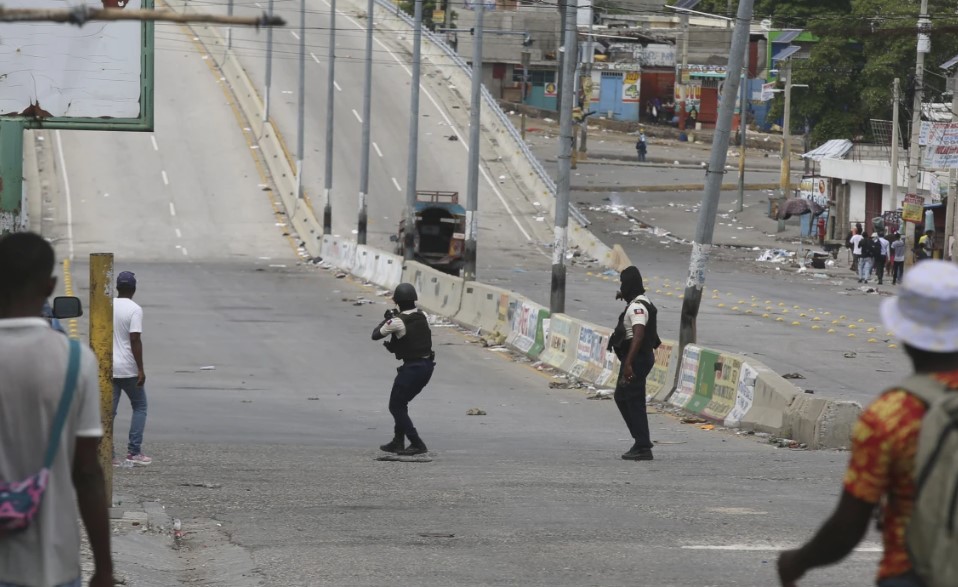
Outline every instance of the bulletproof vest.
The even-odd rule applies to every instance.
[[[645,334],[639,348],[639,353],[644,354],[652,351],[661,345],[661,341],[657,333],[657,308],[650,302],[638,300],[637,302],[643,305],[649,313],[649,318],[645,328]],[[625,360],[632,340],[626,338],[625,311],[620,314],[617,325],[609,339],[608,349],[614,352],[621,362]]]
[[[425,314],[419,311],[406,314],[400,314],[397,318],[403,321],[406,331],[402,338],[393,337],[388,349],[395,354],[397,359],[404,360],[422,359],[430,356],[432,352],[431,333]]]

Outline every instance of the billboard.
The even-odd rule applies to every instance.
[[[0,78],[0,115],[21,118],[31,128],[107,128],[119,130],[126,125],[132,130],[148,130],[152,128],[153,106],[153,23],[132,21],[112,22],[92,21],[80,26],[47,22],[4,23],[0,37],[0,61],[4,74]],[[4,8],[71,9],[79,2],[63,0],[6,0]],[[153,9],[153,0],[100,1],[84,0],[91,8]]]
[[[800,196],[804,199],[814,202],[823,208],[828,207],[829,199],[829,187],[830,179],[816,176],[802,178],[800,185]]]

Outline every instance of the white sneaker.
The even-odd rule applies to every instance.
[[[126,461],[131,463],[135,466],[146,466],[152,463],[152,458],[142,454],[136,455],[129,455],[126,457]]]

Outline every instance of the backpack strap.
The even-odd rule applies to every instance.
[[[924,374],[913,374],[902,381],[897,387],[903,389],[920,400],[928,406],[932,405],[947,393],[947,386],[930,375]]]
[[[50,436],[44,461],[44,468],[49,469],[58,451],[61,436],[70,408],[75,391],[80,365],[80,343],[74,339],[69,339],[69,358],[64,385]]]

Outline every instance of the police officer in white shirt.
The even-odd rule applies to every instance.
[[[661,344],[657,332],[657,310],[646,295],[641,275],[637,267],[631,266],[620,272],[621,287],[616,299],[626,300],[628,306],[621,316],[608,345],[617,355],[622,365],[618,382],[614,394],[615,401],[634,441],[632,448],[621,457],[626,460],[652,460],[653,456],[646,407],[646,379],[655,363],[654,350]]]

